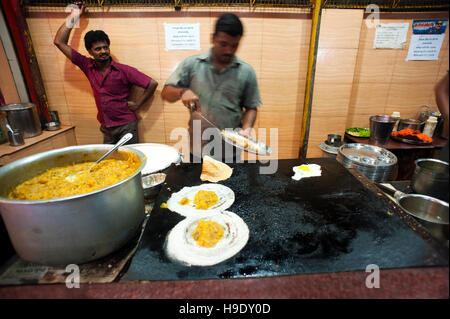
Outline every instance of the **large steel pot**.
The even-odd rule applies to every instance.
[[[447,162],[435,159],[426,158],[424,159],[417,159],[415,162],[415,170],[411,182],[411,186],[414,192],[430,196],[449,202],[449,166]]]
[[[68,197],[49,200],[41,200],[29,201],[8,199],[7,194],[18,184],[52,167],[68,164],[96,160],[110,149],[113,145],[82,145],[63,148],[33,155],[11,163],[0,168],[0,211],[6,226],[11,241],[18,255],[24,260],[47,265],[56,265],[79,264],[91,261],[104,256],[120,248],[137,233],[145,216],[143,191],[141,177],[141,171],[147,161],[143,153],[125,146],[112,154],[111,158],[122,158],[120,150],[127,150],[137,154],[141,162],[140,168],[132,176],[111,186],[89,193]]]
[[[6,111],[8,120],[13,129],[17,129],[23,132],[24,138],[28,138],[36,136],[42,134],[42,129],[36,105],[32,103],[22,103],[18,104],[8,104],[0,107],[0,111]]]

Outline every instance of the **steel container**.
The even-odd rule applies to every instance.
[[[36,105],[32,103],[23,103],[19,104],[8,104],[0,107],[0,111],[5,111],[7,114],[7,118],[9,123],[13,129],[17,129],[23,132],[24,138],[28,138],[40,135],[42,132],[42,130]]]
[[[435,159],[426,158],[424,159],[417,159],[415,162],[415,168],[413,176],[411,180],[411,188],[417,193],[437,198],[449,202],[449,163]]]
[[[438,239],[448,243],[449,237],[449,204],[446,202],[429,196],[418,194],[406,194],[378,183],[377,186],[382,190],[393,197],[404,211],[416,218],[423,226],[429,230],[432,235]]]
[[[407,212],[418,219],[420,223],[430,231],[434,236],[440,240],[447,241],[449,240],[449,205],[448,203],[429,196],[414,194],[403,194],[397,198],[399,205]]]
[[[164,173],[157,173],[148,175],[142,177],[142,181],[144,192],[144,198],[148,200],[156,198],[160,191],[165,180],[167,175]]]
[[[399,122],[398,127],[398,131],[400,131],[404,129],[408,129],[417,130],[421,132],[423,132],[424,127],[426,122],[414,119],[400,119]]]
[[[369,118],[370,124],[370,136],[369,138],[370,144],[378,145],[382,146],[388,144],[389,139],[393,129],[396,122],[396,119],[392,117],[384,115],[374,115]]]
[[[91,261],[107,255],[121,247],[137,234],[145,215],[143,190],[141,178],[141,172],[147,160],[142,152],[125,146],[110,155],[111,158],[122,159],[124,150],[136,153],[141,162],[139,169],[131,176],[113,185],[88,193],[62,198],[46,200],[13,200],[6,197],[17,185],[52,167],[89,161],[95,161],[114,145],[94,145],[72,146],[32,155],[16,161],[0,168],[0,212],[12,243],[18,255],[24,260],[46,265],[56,265],[79,264]]]
[[[359,143],[349,143],[340,147],[336,158],[345,168],[353,168],[357,170],[369,179],[375,181],[379,182],[393,179],[393,175],[397,164],[397,157],[389,151],[383,148],[371,145]]]

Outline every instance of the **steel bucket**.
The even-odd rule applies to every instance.
[[[23,137],[28,138],[40,135],[42,132],[42,130],[36,105],[32,103],[24,103],[20,104],[8,104],[0,107],[0,111],[5,111],[7,114],[7,118],[9,123],[13,129],[17,129],[23,132]]]
[[[33,177],[49,168],[69,164],[96,160],[114,145],[85,145],[68,147],[32,155],[4,166],[0,168],[0,212],[12,243],[18,255],[24,260],[46,265],[56,265],[79,264],[91,261],[107,255],[120,248],[137,234],[145,215],[143,190],[141,178],[141,171],[147,161],[143,153],[126,146],[111,154],[111,158],[122,159],[121,150],[127,150],[137,154],[141,162],[139,169],[131,176],[113,185],[92,192],[74,196],[49,200],[12,200],[7,198],[8,193],[18,184]]]

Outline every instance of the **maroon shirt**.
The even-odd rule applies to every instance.
[[[133,84],[143,88],[147,87],[152,79],[135,68],[122,64],[116,62],[111,59],[111,64],[105,72],[103,76],[100,70],[96,69],[95,62],[92,58],[85,57],[72,48],[72,63],[78,66],[84,72],[90,83],[93,90],[97,108],[98,110],[97,119],[104,127],[112,127],[124,125],[137,120],[135,113],[128,108],[127,99]]]

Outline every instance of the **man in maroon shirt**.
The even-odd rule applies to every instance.
[[[104,137],[103,144],[114,144],[124,135],[129,132],[133,133],[133,137],[127,144],[138,143],[138,130],[136,112],[154,93],[158,84],[156,81],[132,67],[115,62],[111,57],[109,47],[110,41],[107,35],[102,30],[89,31],[85,36],[85,46],[92,58],[85,57],[72,48],[67,44],[71,30],[84,11],[85,7],[81,6],[80,10],[71,14],[71,19],[63,23],[55,36],[54,43],[64,54],[68,58],[84,72],[90,83],[93,90],[96,104],[98,111],[97,118],[101,125],[100,129]],[[130,91],[133,84],[146,89],[136,101],[127,101]]]

